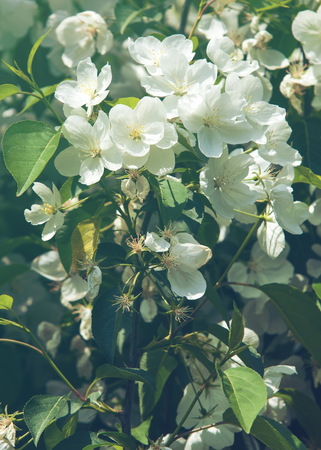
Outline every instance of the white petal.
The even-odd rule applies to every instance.
[[[185,297],[190,300],[195,300],[201,297],[205,294],[206,288],[206,282],[202,274],[197,270],[190,269],[185,271],[180,268],[176,270],[172,269],[168,272],[167,276],[171,286],[172,291],[177,295],[181,297]]]
[[[45,213],[42,205],[32,205],[30,210],[26,209],[24,212],[25,220],[33,225],[38,225],[42,224],[46,222],[50,219],[50,215],[49,215]]]
[[[175,156],[174,152],[171,148],[167,149],[161,149],[156,146],[151,147],[148,159],[145,165],[146,169],[151,173],[158,176],[163,176],[173,171],[175,167]]]
[[[68,278],[62,283],[61,292],[61,296],[64,301],[75,301],[81,299],[85,296],[88,289],[88,285],[86,281],[81,278],[78,274],[75,274]]]
[[[79,173],[82,160],[80,156],[81,152],[74,147],[69,147],[64,150],[55,158],[54,163],[55,167],[61,175],[68,177],[78,175]]]
[[[43,203],[47,203],[50,205],[55,205],[55,198],[53,192],[45,185],[44,184],[39,182],[35,182],[32,189],[39,196],[43,202]]]
[[[89,157],[82,162],[79,173],[81,177],[78,182],[88,185],[92,185],[100,180],[104,172],[104,166],[99,156],[94,158]]]
[[[31,265],[31,269],[50,280],[59,281],[63,280],[67,277],[67,273],[62,265],[58,252],[53,250],[45,253],[37,257],[32,261]]]

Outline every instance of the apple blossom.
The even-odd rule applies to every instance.
[[[321,63],[321,42],[320,38],[321,20],[321,8],[320,6],[316,12],[307,10],[299,12],[295,18],[292,24],[292,31],[295,38],[302,43],[304,51],[308,60],[312,63],[316,64]]]
[[[58,26],[55,31],[58,40],[64,47],[64,52],[62,56],[64,64],[68,67],[74,67],[82,60],[88,57],[92,57],[96,50],[102,55],[106,54],[113,44],[113,35],[108,29],[105,21],[99,14],[93,11],[84,11],[73,16],[64,19]]]
[[[45,223],[45,226],[42,233],[42,240],[46,241],[51,239],[59,228],[64,224],[64,214],[59,209],[61,206],[61,197],[59,191],[53,183],[51,191],[44,183],[35,182],[32,189],[40,197],[44,204],[40,205],[36,204],[32,205],[31,210],[25,209],[24,213],[25,219],[33,225],[39,225]]]
[[[107,116],[103,111],[99,111],[98,118],[92,127],[85,118],[77,115],[73,115],[68,117],[63,126],[63,131],[64,135],[73,146],[62,151],[55,159],[55,166],[60,173],[65,176],[69,176],[80,175],[80,183],[91,185],[99,181],[103,175],[105,168],[114,171],[122,167],[122,157],[121,153],[116,147],[111,140],[110,135],[109,121]]]
[[[58,85],[54,96],[61,102],[72,108],[78,108],[84,105],[88,108],[87,115],[90,116],[94,105],[101,103],[106,97],[109,91],[107,89],[111,82],[112,77],[110,65],[106,64],[101,70],[100,74],[97,77],[97,69],[89,57],[80,61],[77,66],[77,81],[64,81]]]

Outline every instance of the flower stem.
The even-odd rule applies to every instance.
[[[204,13],[209,6],[215,2],[215,0],[212,0],[208,2],[205,6],[203,6],[205,2],[203,1],[205,0],[201,0],[201,2],[200,2],[197,16],[196,20],[188,37],[188,39],[191,39]]]

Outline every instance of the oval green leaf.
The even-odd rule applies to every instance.
[[[97,381],[101,379],[108,378],[118,378],[122,379],[131,380],[147,383],[154,388],[155,383],[153,378],[148,371],[140,369],[134,368],[119,368],[111,365],[107,363],[97,368],[96,373],[96,379]]]
[[[31,398],[24,407],[24,419],[34,441],[36,447],[43,432],[51,422],[55,419],[65,406],[68,400],[69,394],[66,395],[62,397],[58,396],[44,395],[37,395]]]
[[[0,295],[0,309],[6,309],[8,310],[12,308],[13,302],[13,298],[11,296],[7,295],[3,294],[5,295]]]
[[[218,368],[218,373],[220,377],[223,390],[230,404],[232,409],[240,424],[246,433],[250,432],[253,423],[260,411],[265,407],[267,399],[267,390],[264,382],[258,373],[247,367],[234,367],[226,370],[224,372]]]
[[[56,132],[53,128],[46,124],[40,122],[30,121],[26,121],[18,122],[13,124],[7,129],[2,140],[4,160],[7,168],[14,178],[17,183],[17,196],[19,196],[27,190],[30,185],[34,182],[41,173],[54,153],[59,143],[60,136],[60,132]]]
[[[309,351],[319,365],[321,365],[321,312],[310,296],[290,286],[279,284],[271,284],[260,287],[260,290],[270,297],[276,307],[296,339]]]
[[[20,92],[20,90],[17,86],[10,84],[2,84],[4,85],[0,85],[0,101],[19,92]]]

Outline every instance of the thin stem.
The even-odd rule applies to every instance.
[[[22,450],[27,447],[27,446],[33,442],[33,438],[32,438],[26,442],[23,446],[16,449],[17,450]]]
[[[41,350],[34,346],[27,343],[21,342],[22,341],[12,340],[14,339],[1,338],[0,341],[5,342],[13,343],[27,347],[32,349],[36,351],[42,355],[43,356],[44,356],[43,352]]]
[[[222,282],[225,278],[230,269],[235,262],[238,258],[249,241],[254,233],[261,222],[260,218],[252,227],[248,234],[228,265],[219,279],[215,285],[216,289],[220,287]]]
[[[48,100],[41,89],[33,79],[33,88],[41,95],[41,99],[45,104],[51,111],[61,125],[63,124],[63,123],[62,119],[61,119],[53,108]]]
[[[196,20],[188,37],[188,39],[191,39],[204,13],[208,7],[216,1],[217,0],[212,0],[207,3],[203,8],[203,6],[205,2],[202,0],[201,0]]]

